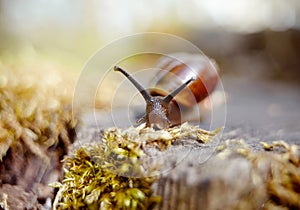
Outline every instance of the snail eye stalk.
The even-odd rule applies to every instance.
[[[192,78],[190,79],[184,83],[179,87],[172,92],[168,95],[164,97],[163,101],[166,103],[168,103],[179,93],[191,82],[195,80],[196,79]]]
[[[151,98],[151,97],[145,89],[145,88],[140,85],[133,77],[124,70],[118,66],[115,66],[114,68],[114,72],[115,71],[121,72],[124,76],[128,78],[128,79],[138,90],[144,98],[147,103],[150,102]]]

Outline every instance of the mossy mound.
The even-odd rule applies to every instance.
[[[0,173],[1,189],[0,194],[7,198],[6,202],[9,207],[17,206],[13,201],[16,188],[20,195],[24,192],[24,196],[35,197],[35,202],[30,206],[24,206],[24,208],[33,208],[37,205],[42,204],[53,197],[53,190],[46,185],[58,179],[61,173],[61,160],[67,153],[68,147],[72,142],[75,134],[74,129],[76,123],[72,117],[71,102],[72,93],[60,74],[55,71],[28,71],[14,70],[1,66],[0,85]],[[19,200],[20,204],[22,207],[22,201]],[[8,185],[15,186],[10,188]]]
[[[146,162],[148,156],[147,149],[151,148],[160,151],[166,150],[173,143],[178,139],[193,139],[201,143],[207,143],[219,131],[210,132],[203,130],[196,126],[192,126],[188,124],[183,125],[165,130],[156,131],[151,128],[145,128],[142,126],[135,128],[133,127],[123,130],[116,128],[111,128],[103,131],[101,141],[97,143],[92,143],[84,145],[76,150],[74,154],[64,160],[65,174],[64,179],[60,182],[55,182],[52,186],[60,188],[55,200],[54,206],[60,209],[77,209],[81,208],[86,209],[150,209],[162,199],[158,196],[153,195],[152,184],[160,177],[160,165],[156,162]]]

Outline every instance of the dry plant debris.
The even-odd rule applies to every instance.
[[[178,139],[187,139],[194,140],[200,143],[207,143],[223,128],[219,128],[213,131],[207,131],[196,126],[191,125],[185,122],[184,124],[170,128],[162,130],[155,130],[152,128],[147,128],[144,123],[138,127],[131,127],[123,131],[121,129],[113,128],[104,131],[104,139],[108,139],[111,138],[115,139],[119,142],[124,142],[132,147],[138,148],[142,148],[148,145],[156,146],[155,147],[160,150],[164,150]]]
[[[148,209],[160,202],[161,198],[152,194],[151,185],[159,178],[159,166],[155,165],[156,164],[145,167],[142,162],[142,157],[146,156],[145,147],[152,147],[163,151],[177,139],[182,139],[186,138],[195,140],[202,143],[208,142],[219,130],[211,132],[203,130],[196,126],[192,126],[186,123],[186,124],[165,130],[161,130],[157,131],[151,128],[144,128],[144,126],[134,127],[123,130],[116,128],[107,129],[102,132],[102,142],[95,144],[88,144],[75,151],[75,154],[69,157],[64,160],[65,174],[64,179],[60,182],[56,182],[52,186],[60,188],[54,203],[54,207],[58,209],[76,209],[80,208],[89,209]]]

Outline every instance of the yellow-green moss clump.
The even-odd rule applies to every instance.
[[[204,131],[198,127],[186,124],[166,130],[156,131],[151,128],[143,128],[143,126],[135,128],[132,127],[123,131],[116,128],[106,129],[102,134],[102,141],[97,144],[88,144],[78,149],[73,156],[66,158],[64,162],[65,174],[63,181],[60,183],[54,183],[53,186],[58,187],[59,191],[56,197],[54,204],[58,209],[77,209],[81,208],[86,209],[149,209],[159,202],[161,198],[152,194],[151,185],[158,179],[159,173],[159,166],[154,163],[146,163],[142,161],[148,154],[144,151],[148,147],[156,148],[160,150],[164,150],[176,140],[185,138],[194,139],[203,143],[206,142],[214,136],[217,131],[213,132]]]
[[[54,197],[54,190],[48,184],[59,178],[60,172],[62,166],[61,159],[67,154],[69,145],[73,142],[75,133],[74,129],[76,124],[72,115],[72,89],[67,77],[62,76],[59,72],[54,69],[48,70],[42,69],[17,69],[4,66],[0,65],[0,172],[0,196],[5,200],[1,203],[6,203],[9,209],[13,209],[17,204],[20,209],[40,209],[43,204]],[[14,196],[17,191],[18,196]]]
[[[0,160],[4,157],[9,148],[14,146],[18,141],[22,140],[25,144],[32,152],[41,157],[46,159],[45,155],[36,146],[50,147],[58,144],[59,138],[66,144],[68,144],[69,138],[68,134],[69,130],[75,127],[75,123],[72,119],[71,110],[71,91],[67,90],[68,86],[60,82],[61,77],[53,72],[34,71],[24,72],[16,70],[12,71],[8,69],[0,69],[1,73],[0,78]]]
[[[283,141],[277,141],[270,144],[262,143],[265,150],[275,152],[274,157],[276,164],[274,162],[271,166],[270,175],[271,178],[267,180],[267,188],[269,195],[270,199],[268,203],[269,209],[274,209],[276,205],[278,207],[283,207],[291,209],[300,209],[300,150],[299,146],[295,145],[290,145]]]

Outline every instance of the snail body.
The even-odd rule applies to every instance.
[[[182,113],[194,106],[208,96],[215,88],[218,82],[218,74],[216,64],[211,60],[210,60],[202,55],[185,54],[174,54],[176,57],[169,56],[163,57],[160,61],[157,66],[160,70],[156,77],[155,77],[152,82],[155,87],[150,89],[149,93],[131,76],[125,71],[116,65],[114,70],[120,72],[129,79],[132,83],[139,91],[146,101],[146,112],[144,117],[139,120],[139,124],[145,122],[147,127],[152,127],[155,129],[165,129],[182,123]]]

